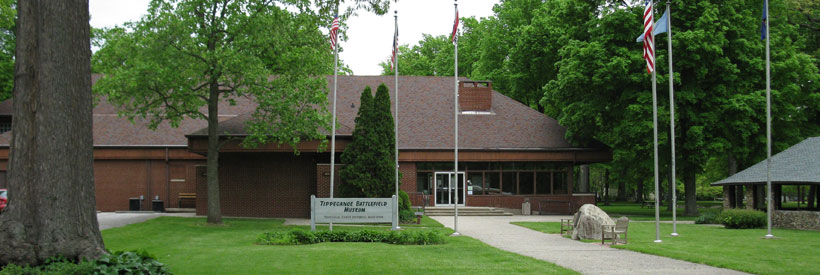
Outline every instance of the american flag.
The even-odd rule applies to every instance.
[[[653,11],[653,0],[646,0],[646,6],[643,18],[644,20],[644,48],[644,59],[646,60],[647,68],[647,72],[651,73],[655,71],[654,65],[655,61],[654,50],[653,24],[654,20]]]
[[[457,39],[457,32],[459,24],[459,16],[457,7],[456,6],[455,13],[455,18],[452,31],[451,40],[454,43],[456,43]]]
[[[337,34],[339,27],[339,20],[338,15],[336,15],[333,20],[331,25],[330,32],[330,36],[331,50],[334,50],[336,46],[337,38]]]
[[[391,63],[390,66],[391,71],[394,70],[396,62],[397,62],[398,48],[399,47],[398,42],[398,36],[399,36],[397,23],[395,27],[393,46],[392,51]]]

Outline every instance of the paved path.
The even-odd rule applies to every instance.
[[[150,212],[140,213],[132,213],[99,212],[97,215],[99,225],[101,230],[118,227],[121,227],[130,224],[143,222],[155,218],[163,216],[194,217],[194,213],[154,213]]]
[[[741,272],[682,261],[669,258],[612,248],[594,243],[586,243],[564,238],[557,234],[547,234],[510,224],[513,221],[558,221],[562,218],[570,218],[570,216],[459,216],[459,229],[460,233],[480,240],[492,246],[508,251],[550,262],[587,274],[746,274]],[[453,216],[437,216],[433,218],[448,227],[453,228]]]

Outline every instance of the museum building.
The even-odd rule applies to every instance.
[[[564,138],[566,130],[555,120],[493,90],[491,83],[461,78],[459,84],[459,178],[450,183],[454,170],[454,79],[450,77],[402,76],[399,80],[398,147],[401,177],[400,188],[409,194],[414,206],[453,206],[457,195],[459,205],[505,208],[513,212],[520,211],[524,202],[530,202],[532,209],[544,213],[569,214],[582,204],[595,202],[594,195],[574,193],[573,167],[577,165],[611,161],[611,150],[603,145],[585,147],[573,146]],[[172,208],[195,208],[198,215],[207,214],[207,189],[204,166],[207,149],[207,123],[203,120],[185,119],[177,129],[163,123],[155,131],[147,128],[145,121],[132,122],[117,115],[117,109],[101,99],[94,108],[93,123],[96,197],[98,211],[129,210],[131,200],[139,197],[141,210],[151,209],[151,202],[157,200]],[[242,217],[309,217],[310,196],[328,197],[330,192],[330,145],[319,151],[320,141],[306,141],[298,144],[299,155],[288,145],[268,144],[253,149],[240,146],[241,137],[246,135],[244,127],[255,107],[250,99],[237,98],[235,105],[221,103],[219,133],[226,144],[220,149],[219,166],[220,200],[223,215]],[[366,86],[375,87],[383,83],[387,85],[395,108],[394,76],[338,76],[336,161],[351,141],[361,93]],[[4,132],[0,137],[0,173],[5,173],[11,132]],[[0,130],[12,114],[10,100],[0,104]],[[335,185],[337,190],[341,183],[337,175]],[[336,172],[345,164],[337,163]],[[328,84],[332,87],[332,77],[328,77]],[[0,180],[0,189],[6,184]]]

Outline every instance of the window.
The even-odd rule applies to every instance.
[[[567,185],[566,172],[553,172],[553,184],[554,194],[567,194]]]
[[[421,172],[417,173],[417,192],[419,192],[427,194],[432,194],[430,184],[432,180],[432,173],[426,172]]]
[[[536,175],[536,194],[550,194],[552,193],[551,182],[551,174],[553,173],[547,172],[537,172]]]
[[[529,195],[534,194],[534,176],[533,172],[519,172],[518,178],[519,182],[519,194],[525,195]]]
[[[468,173],[468,179],[470,182],[470,186],[472,186],[473,195],[480,195],[484,194],[483,181],[483,173],[481,172],[470,172],[472,173]]]
[[[506,195],[510,195],[510,194],[514,195],[517,194],[517,182],[516,177],[517,173],[515,172],[503,172],[502,175],[502,193]]]
[[[498,172],[488,172],[486,173],[485,173],[487,184],[487,189],[485,190],[485,194],[499,194],[501,193],[500,184],[500,173]]]

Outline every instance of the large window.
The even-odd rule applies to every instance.
[[[551,194],[552,192],[551,183],[552,185],[551,178],[551,172],[537,172],[536,175],[536,194]]]
[[[485,194],[500,194],[501,192],[500,185],[501,187],[500,180],[500,173],[498,172],[487,172],[485,174],[487,182],[487,189],[485,190]]]
[[[432,190],[431,189],[430,184],[432,180],[432,174],[434,173],[426,172],[420,172],[418,173],[417,174],[417,192],[419,192],[427,194],[432,194]]]
[[[553,175],[553,186],[554,194],[567,194],[567,187],[566,172],[554,172]]]
[[[519,194],[524,195],[530,195],[534,194],[534,177],[533,172],[519,172],[518,178],[519,182]]]
[[[516,172],[503,172],[502,175],[502,193],[506,195],[512,195],[517,194],[517,185]]]
[[[483,172],[471,172],[467,174],[468,176],[468,180],[472,189],[472,195],[482,195],[484,194],[483,177]]]
[[[459,162],[459,170],[467,172],[467,179],[473,195],[535,195],[568,194],[567,170],[571,165],[567,163],[540,162]],[[432,177],[434,172],[444,172],[453,170],[453,162],[422,162],[416,164],[417,172],[417,192],[423,192],[432,193]]]

